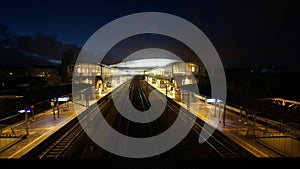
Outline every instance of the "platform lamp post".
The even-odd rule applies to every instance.
[[[240,107],[240,111],[239,122],[243,121],[242,120],[242,115],[243,107]]]
[[[53,113],[54,123],[56,121],[55,114],[54,104],[54,100],[52,98],[50,104],[51,105]]]
[[[27,108],[22,109],[18,110],[18,113],[24,113],[25,119],[25,124],[26,136],[30,134],[29,133],[28,127],[29,129],[28,122],[28,114],[26,114],[30,112],[31,111]],[[12,130],[13,134],[14,134],[13,128]]]
[[[28,120],[28,115],[26,109],[27,111],[27,108],[23,109],[26,110],[24,112],[25,116],[26,130],[26,135],[29,135],[29,131]]]
[[[57,98],[57,104],[56,105],[57,111],[58,121],[60,117],[59,106],[59,98]]]
[[[168,93],[167,88],[167,84],[168,86],[167,82],[165,85],[165,89],[166,95],[167,97],[167,91]]]
[[[32,113],[33,111],[31,107],[32,107],[31,105],[29,109],[29,107],[26,107],[24,112],[25,114],[26,128],[26,134],[29,135],[29,129],[28,131],[29,126],[29,122],[28,113]]]
[[[215,99],[214,102],[214,111],[213,116],[216,117],[216,111],[217,103],[217,99]]]
[[[253,113],[254,122],[253,127],[253,139],[252,137],[253,141],[254,142],[255,142],[256,134],[256,111],[251,112]]]
[[[221,100],[219,100],[218,104],[219,102],[218,107],[218,119],[220,124],[221,122]]]
[[[188,90],[187,95],[187,110],[190,111],[190,92]]]
[[[35,120],[34,113],[34,107],[35,109],[34,105],[32,105],[30,106],[32,113],[32,120],[34,121]]]
[[[224,105],[223,116],[223,125],[225,126],[226,125],[225,121],[226,115],[226,103],[224,101]]]

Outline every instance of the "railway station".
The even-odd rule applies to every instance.
[[[261,116],[258,112],[252,111],[229,105],[225,101],[213,98],[209,95],[201,94],[184,87],[190,85],[199,83],[207,74],[203,63],[181,62],[177,60],[158,59],[150,60],[132,60],[112,65],[84,63],[73,66],[73,92],[66,96],[62,96],[50,102],[52,108],[41,112],[33,116],[26,115],[33,112],[25,110],[19,113],[25,118],[14,124],[1,126],[0,150],[0,158],[7,159],[30,158],[102,158],[119,158],[120,154],[108,153],[96,141],[110,134],[96,120],[101,113],[107,122],[118,132],[131,137],[141,138],[154,137],[174,128],[172,123],[179,121],[189,124],[191,119],[192,125],[191,129],[179,144],[170,149],[166,149],[162,154],[153,156],[172,159],[181,158],[204,158],[208,157],[219,158],[240,158],[247,157],[251,158],[278,157],[300,157],[300,132],[299,128],[286,125]],[[198,139],[205,130],[212,137],[201,144]],[[160,111],[158,107],[152,106],[158,103],[161,105],[166,104],[165,110],[160,114],[156,114],[150,110]],[[153,113],[139,118],[131,118],[136,112],[149,112]],[[124,114],[123,110],[128,110],[129,114]],[[285,128],[285,132],[277,128]],[[211,128],[203,127],[208,124]],[[131,104],[136,110],[132,110]],[[213,127],[213,133],[209,132]],[[128,145],[132,142],[128,139]],[[144,124],[150,122],[149,126]],[[151,151],[149,157],[151,158]]]

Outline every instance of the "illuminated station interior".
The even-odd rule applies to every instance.
[[[99,93],[106,88],[114,88],[126,81],[129,80],[136,75],[144,75],[145,79],[149,83],[157,85],[157,87],[162,88],[166,88],[171,93],[175,93],[177,88],[182,85],[197,83],[201,76],[205,76],[205,66],[201,63],[189,62],[185,62],[175,59],[165,59],[154,58],[150,59],[141,59],[124,61],[119,63],[110,65],[85,63],[77,64],[74,66],[73,79],[73,83],[82,83],[89,84],[95,87],[95,91]],[[174,78],[176,75],[176,81]]]

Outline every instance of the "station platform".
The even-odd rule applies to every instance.
[[[199,118],[215,128],[216,130],[220,131],[225,135],[243,147],[254,155],[259,158],[269,158],[292,157],[300,157],[300,143],[299,139],[300,133],[300,127],[293,127],[293,130],[289,134],[280,132],[262,124],[255,122],[255,133],[253,128],[254,122],[248,119],[242,118],[237,113],[230,110],[225,110],[226,117],[225,118],[225,126],[223,122],[222,115],[218,115],[218,107],[214,108],[213,104],[204,103],[203,101],[193,102],[188,107],[186,103],[183,103],[175,99],[175,94],[167,92],[167,96],[172,99],[180,105],[195,115]],[[152,84],[149,80],[148,84],[149,84],[158,90],[163,94],[166,95],[166,88],[160,88],[156,83]],[[279,148],[273,148],[270,144],[274,146]],[[216,110],[216,114],[213,113],[214,109]]]
[[[34,119],[29,119],[28,129],[29,133],[25,138],[0,138],[0,148],[6,148],[0,152],[0,159],[17,159],[21,157],[67,123],[78,116],[76,115],[79,114],[87,108],[82,100],[82,103],[77,103],[69,102],[69,109],[65,110],[62,106],[60,112],[60,117],[54,120],[52,109],[37,114]],[[226,111],[226,116],[225,125],[218,123],[215,129],[220,131],[250,152],[259,158],[272,157],[284,157],[283,153],[279,153],[262,144],[258,140],[254,140],[249,131],[253,125],[253,121],[249,120],[246,123],[240,119],[238,115],[229,111]],[[219,120],[215,117],[211,117],[211,104],[203,104],[203,102],[195,103],[200,107],[196,111],[191,103],[190,107],[190,111],[198,117],[208,123],[214,125],[213,120]],[[25,123],[20,124],[16,124],[14,128],[14,133],[21,135],[26,135]],[[94,103],[99,99],[111,91],[111,89],[109,89],[104,92],[96,99],[90,101],[90,105]],[[181,102],[175,100],[173,95],[169,95],[167,96],[173,99],[184,108],[187,108],[187,105]],[[259,136],[264,134],[262,129],[255,131],[255,135]],[[155,85],[150,84],[165,95],[165,89],[159,88]],[[12,132],[10,128],[8,128],[2,131],[3,134],[8,134]],[[256,128],[264,128],[266,127],[256,122]],[[80,110],[79,112],[75,112],[74,105],[81,107],[82,108],[75,110]],[[300,133],[300,129],[294,132],[296,133]],[[295,149],[300,149],[300,145]]]
[[[77,117],[77,115],[84,111],[87,107],[85,105],[85,100],[81,101],[76,101],[76,103],[69,101],[67,107],[64,105],[60,105],[59,118],[58,117],[58,111],[55,112],[55,118],[54,118],[52,109],[47,110],[43,112],[38,113],[33,119],[32,117],[28,119],[28,129],[26,132],[26,124],[24,121],[18,124],[14,124],[13,130],[15,135],[21,135],[26,136],[25,138],[11,137],[0,138],[0,149],[3,149],[0,153],[0,159],[17,159],[21,157],[47,138],[58,130],[73,119]],[[111,91],[109,87],[106,91],[98,95],[97,99],[93,99],[89,101],[89,106],[97,102],[97,100],[101,98]],[[1,131],[3,135],[8,135],[12,133],[11,127]],[[74,111],[77,110],[77,112]]]

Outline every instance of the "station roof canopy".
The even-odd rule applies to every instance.
[[[112,67],[119,68],[125,68],[142,69],[140,68],[149,69],[158,67],[162,67],[167,65],[173,63],[179,62],[179,60],[173,59],[157,58],[153,58],[151,59],[144,59],[132,60],[119,63],[111,65]]]

